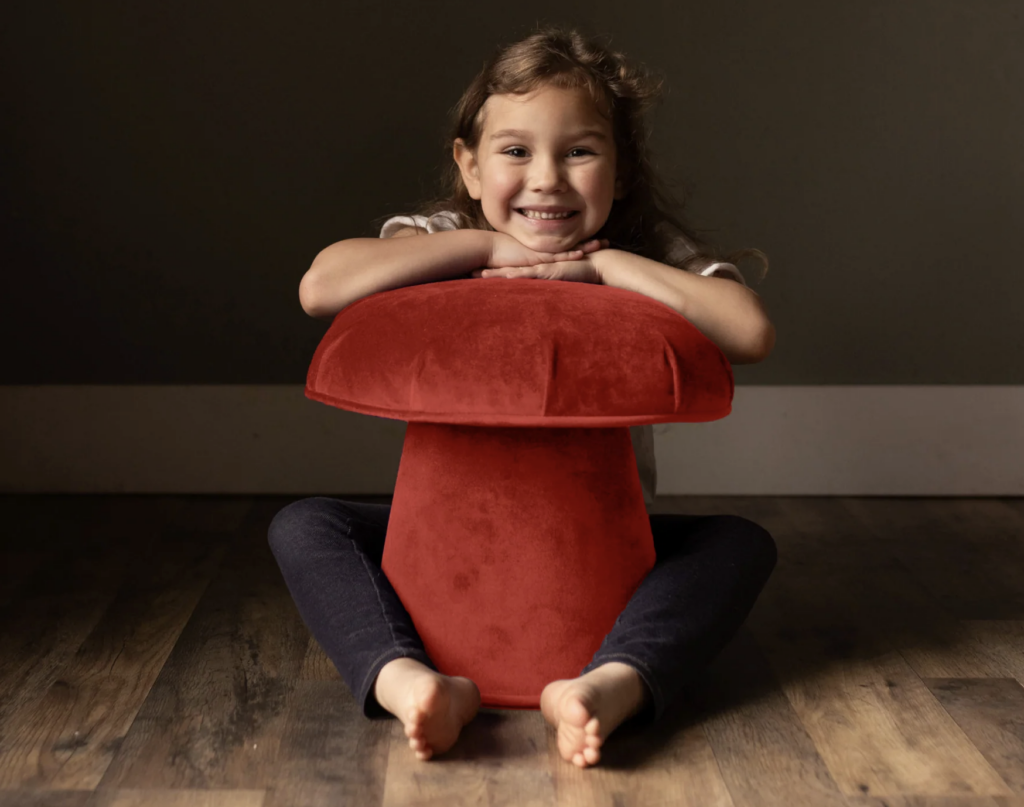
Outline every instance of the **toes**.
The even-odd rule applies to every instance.
[[[594,764],[598,762],[600,758],[600,754],[597,749],[588,747],[581,753],[588,764]]]
[[[424,741],[418,740],[410,740],[410,746],[418,759],[427,759],[432,755],[433,751]]]
[[[586,734],[585,739],[586,745],[591,748],[600,748],[603,743],[602,739],[598,735],[590,734]]]
[[[588,736],[598,736],[600,727],[599,719],[597,717],[593,717],[586,723],[585,730]]]

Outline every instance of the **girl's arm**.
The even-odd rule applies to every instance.
[[[347,305],[376,292],[458,277],[486,264],[490,254],[492,232],[473,229],[461,229],[403,238],[405,230],[390,238],[351,238],[328,246],[318,254],[300,282],[299,299],[303,310],[312,317],[331,319]]]
[[[609,249],[594,253],[590,258],[604,284],[631,290],[662,302],[681,314],[718,347],[732,364],[749,364],[761,362],[769,355],[775,345],[775,329],[758,294],[735,280],[694,274],[623,250]]]

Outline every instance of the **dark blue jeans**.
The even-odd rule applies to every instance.
[[[698,516],[659,514],[649,515],[657,561],[628,603],[582,674],[612,660],[634,666],[650,693],[650,707],[636,719],[656,722],[680,691],[728,643],[745,620],[776,564],[776,545],[770,534],[756,523],[735,515]],[[424,649],[412,621],[380,566],[391,505],[353,502],[326,497],[310,497],[293,502],[277,513],[268,530],[269,543],[302,619],[339,672],[369,718],[389,715],[378,703],[372,691],[380,669],[394,658],[411,657],[437,671]]]

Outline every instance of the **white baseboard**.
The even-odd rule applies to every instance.
[[[0,387],[0,491],[11,493],[188,493],[334,495],[390,494],[393,490],[405,431],[405,423],[346,412],[304,398],[302,385],[46,385]],[[775,495],[1024,496],[1024,386],[736,386],[732,415],[720,421],[700,424],[655,425],[659,495]]]

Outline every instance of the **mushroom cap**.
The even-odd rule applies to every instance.
[[[412,422],[451,423],[486,426],[613,427],[666,422],[705,422],[728,416],[735,387],[731,365],[719,348],[673,308],[639,293],[606,285],[525,278],[471,278],[408,286],[369,295],[340,310],[322,339],[309,366],[305,394],[309,398],[353,412]]]

